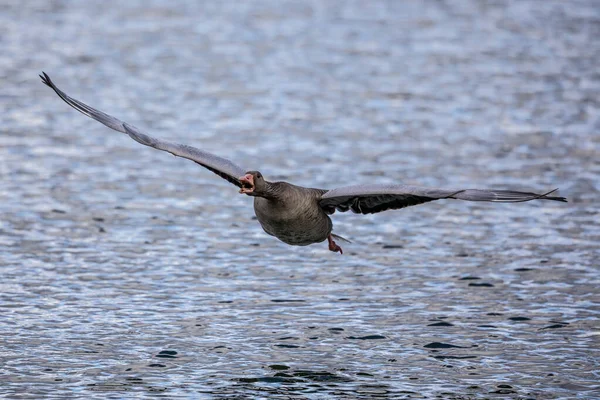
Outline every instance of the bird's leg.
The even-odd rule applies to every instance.
[[[329,250],[335,252],[340,252],[340,254],[343,254],[342,248],[336,244],[334,240],[333,239],[331,234],[329,234],[328,238],[327,238],[329,246]]]

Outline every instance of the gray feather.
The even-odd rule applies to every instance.
[[[244,174],[245,170],[229,160],[187,145],[179,144],[161,140],[143,133],[139,129],[73,98],[69,96],[57,87],[51,80],[47,74],[43,72],[40,76],[44,84],[53,89],[59,97],[76,110],[114,130],[127,134],[138,143],[171,153],[176,156],[189,159],[208,169],[218,175],[237,186],[241,188],[241,184],[238,178]]]
[[[547,196],[556,190],[543,194],[505,190],[488,190],[472,189],[452,190],[406,185],[369,184],[343,187],[330,190],[323,195],[319,204],[328,213],[332,213],[336,210],[343,212],[350,210],[356,213],[366,214],[375,213],[391,209],[398,209],[440,199],[456,199],[470,201],[511,202],[521,202],[539,199],[560,201],[567,202],[564,197]]]

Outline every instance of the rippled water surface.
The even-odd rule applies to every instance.
[[[0,3],[0,396],[8,398],[263,398],[267,399],[382,398],[600,398],[599,192],[600,176],[600,9],[597,1],[287,1],[89,2],[11,0]],[[191,144],[232,159],[247,169],[259,169],[269,178],[323,189],[360,182],[402,182],[451,188],[488,187],[543,191],[558,187],[570,203],[490,204],[442,201],[371,216],[334,214],[335,232],[351,239],[342,256],[327,251],[326,244],[292,248],[264,234],[254,219],[250,198],[238,195],[236,188],[195,164],[142,146],[73,111],[38,80],[43,69],[69,94],[166,139]]]

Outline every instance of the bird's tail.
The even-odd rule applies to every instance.
[[[333,233],[331,233],[332,234],[330,235],[336,239],[344,241],[348,243],[352,243],[353,242],[343,237]]]

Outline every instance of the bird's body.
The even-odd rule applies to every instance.
[[[325,241],[332,231],[332,221],[319,204],[322,195],[326,190],[306,188],[290,184],[286,182],[277,182],[269,184],[273,187],[274,195],[266,197],[255,196],[254,201],[254,208],[257,219],[266,233],[276,237],[287,244],[304,246]]]
[[[333,241],[331,214],[351,210],[356,213],[367,214],[402,208],[441,199],[452,199],[508,203],[521,202],[540,199],[567,202],[564,197],[550,196],[555,190],[541,194],[508,190],[492,190],[466,189],[452,190],[397,184],[390,185],[374,184],[346,186],[328,190],[301,187],[285,182],[268,182],[259,171],[246,171],[232,161],[190,146],[164,141],[145,134],[135,127],[77,100],[70,97],[56,87],[47,74],[43,73],[42,81],[54,90],[59,97],[76,110],[112,129],[126,134],[139,143],[180,157],[189,159],[195,162],[240,188],[239,192],[254,197],[254,210],[258,220],[265,232],[288,244],[303,246],[328,240],[329,250],[342,253],[342,249]]]

